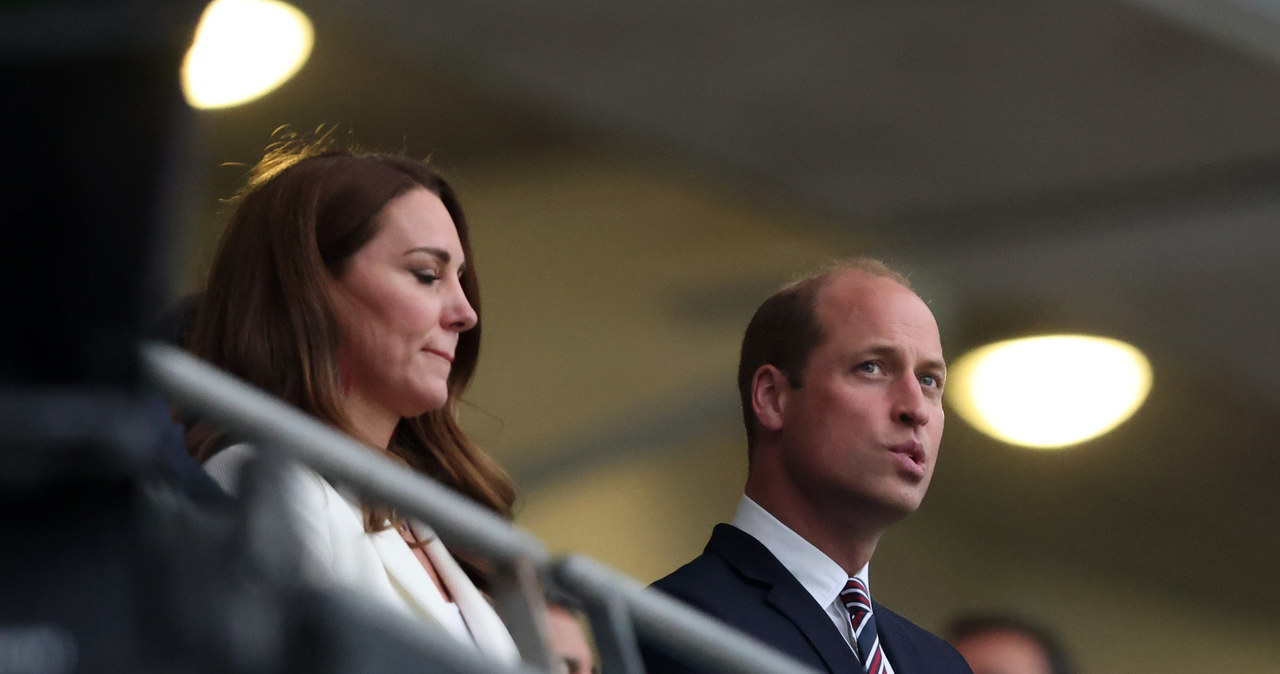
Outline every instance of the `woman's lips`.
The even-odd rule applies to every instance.
[[[452,354],[436,349],[428,348],[423,350],[429,353],[436,355],[442,358],[451,364],[453,362],[454,358]]]

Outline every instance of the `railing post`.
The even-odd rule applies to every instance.
[[[614,674],[646,674],[634,628],[628,608],[619,597],[594,597],[583,600],[600,655],[602,670]]]
[[[538,570],[532,561],[526,558],[519,558],[508,563],[500,563],[491,575],[492,595],[495,607],[519,648],[522,658],[527,665],[549,672],[556,671],[557,662],[547,646],[547,633],[546,604],[541,588]]]

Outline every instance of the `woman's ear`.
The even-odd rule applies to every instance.
[[[757,369],[752,379],[751,400],[757,421],[762,428],[771,431],[779,431],[782,427],[784,413],[788,395],[791,389],[790,384],[785,374],[775,366],[766,364]]]

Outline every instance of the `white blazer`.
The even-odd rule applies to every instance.
[[[429,541],[423,548],[453,598],[466,626],[457,621],[456,614],[395,527],[374,533],[365,532],[363,511],[357,499],[339,491],[317,473],[298,465],[287,478],[293,520],[298,524],[309,579],[322,586],[333,585],[351,589],[454,634],[460,640],[505,663],[516,663],[520,658],[517,647],[500,618],[431,529],[418,521],[410,523],[419,539]],[[220,451],[204,464],[205,469],[228,493],[237,494],[241,467],[252,458],[255,449],[242,443]]]

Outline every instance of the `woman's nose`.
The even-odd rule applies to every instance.
[[[460,283],[455,283],[445,318],[447,326],[459,332],[464,332],[474,327],[478,321],[478,317]]]

